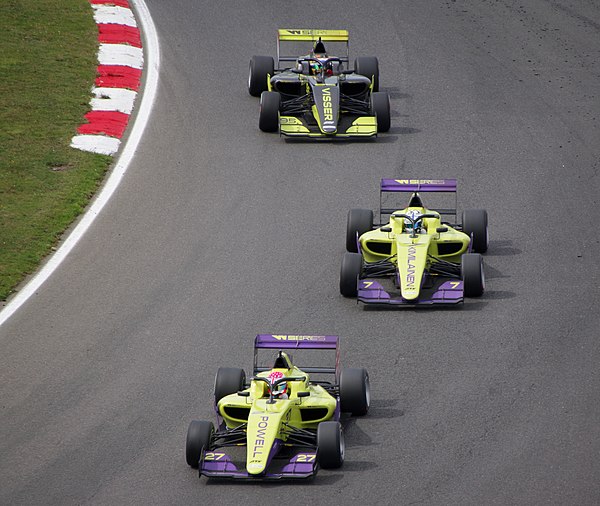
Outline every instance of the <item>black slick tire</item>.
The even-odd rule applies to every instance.
[[[248,88],[250,95],[257,97],[264,91],[268,90],[267,79],[267,73],[272,77],[274,74],[274,58],[267,56],[253,56],[250,61],[249,69]]]
[[[246,380],[246,376],[243,369],[237,368],[220,367],[217,371],[215,378],[214,390],[215,400],[215,405],[224,397],[244,389]]]
[[[356,297],[358,293],[358,282],[362,269],[362,255],[358,253],[345,252],[343,256],[340,273],[340,293],[345,297]]]
[[[370,405],[370,387],[369,376],[367,370],[363,368],[346,368],[341,371],[340,378],[340,408],[342,412],[348,412],[356,416],[360,416],[364,415],[368,412]]]
[[[334,421],[326,421],[320,423],[317,428],[317,459],[320,466],[325,469],[333,469],[341,467],[344,461],[345,449],[344,436],[340,422]]]
[[[375,92],[379,91],[379,74],[378,59],[375,57],[358,57],[355,61],[355,72],[360,75],[364,76],[370,79],[374,79],[373,87],[373,91]]]
[[[373,211],[365,209],[350,209],[347,216],[346,247],[346,251],[357,253],[358,251],[356,235],[358,231],[358,237],[367,232],[372,230],[373,226]]]
[[[461,264],[461,269],[464,288],[464,295],[467,297],[478,297],[482,295],[485,289],[485,279],[482,256],[478,253],[467,253],[462,255]]]
[[[211,442],[214,432],[214,426],[212,422],[206,421],[192,421],[188,428],[186,440],[186,461],[189,466],[195,469],[199,468],[199,461],[203,451],[204,450],[210,449]]]
[[[280,93],[277,92],[263,91],[260,96],[260,102],[259,125],[260,130],[264,132],[274,132],[278,131],[279,125],[279,110],[281,99]]]
[[[371,97],[372,111],[377,119],[377,132],[388,132],[390,128],[391,124],[390,104],[389,95],[385,92],[374,92]]]
[[[489,243],[488,226],[488,216],[486,210],[478,209],[469,209],[463,211],[462,218],[462,231],[466,234],[472,237],[472,250],[477,253],[484,253],[487,251]]]

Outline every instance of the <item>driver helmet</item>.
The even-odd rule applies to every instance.
[[[282,382],[275,386],[271,386],[271,391],[274,397],[279,397],[287,394],[287,382]],[[279,371],[272,371],[268,377],[270,382],[272,383],[284,377],[283,373]]]
[[[419,233],[421,226],[421,221],[418,222],[414,228],[414,220],[419,217],[421,213],[415,210],[410,210],[406,212],[406,215],[412,217],[412,221],[406,218],[404,220],[404,230],[409,233],[413,232],[413,227],[415,233]]]
[[[310,70],[312,75],[318,75],[321,71],[322,67],[323,67],[321,62],[319,61],[310,61]]]

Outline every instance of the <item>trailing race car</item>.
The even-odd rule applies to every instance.
[[[368,412],[370,401],[369,377],[366,370],[353,368],[339,369],[339,337],[331,336],[258,335],[255,339],[253,376],[248,383],[243,369],[219,368],[215,380],[214,392],[217,427],[208,421],[192,421],[188,428],[186,444],[186,462],[193,468],[199,469],[199,474],[212,478],[257,479],[269,480],[307,478],[316,474],[319,468],[339,468],[344,462],[344,436],[340,418],[341,411],[363,416]],[[330,350],[335,353],[335,365],[299,367],[295,366],[290,355],[282,350]],[[278,351],[272,368],[261,364],[258,352],[262,349]],[[309,374],[334,375],[334,382],[311,379]]]
[[[328,138],[369,137],[376,136],[378,132],[387,132],[390,127],[390,101],[387,93],[379,91],[379,69],[377,57],[360,57],[355,59],[353,71],[344,68],[349,62],[349,38],[347,30],[333,30],[279,29],[277,42],[277,69],[272,56],[253,56],[250,62],[248,89],[251,96],[260,96],[259,128],[267,133],[279,131],[280,135],[295,137]],[[298,57],[280,55],[281,42],[295,42],[299,41],[313,42],[314,46],[308,55]],[[345,43],[345,56],[328,56],[324,42]],[[292,67],[280,68],[285,62],[293,63]]]
[[[380,191],[380,225],[373,227],[373,211],[362,209],[349,210],[347,224],[346,249],[342,262],[340,277],[340,291],[343,296],[354,297],[366,304],[412,305],[451,304],[463,302],[465,297],[477,297],[483,295],[485,284],[482,255],[488,248],[488,219],[486,210],[474,209],[462,211],[462,224],[451,224],[441,219],[445,215],[453,215],[456,223],[456,180],[406,180],[382,179]],[[425,208],[419,193],[445,192],[454,194],[454,208],[435,211]],[[406,208],[400,210],[384,205],[384,198],[398,192],[412,194]],[[383,222],[384,215],[389,215],[389,221]]]

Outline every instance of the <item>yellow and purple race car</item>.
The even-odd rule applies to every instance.
[[[455,179],[434,180],[382,179],[380,190],[380,224],[374,227],[372,210],[353,209],[348,212],[346,242],[346,252],[343,257],[340,275],[340,293],[346,297],[357,297],[358,301],[367,304],[402,306],[445,304],[456,304],[464,301],[464,297],[477,297],[483,294],[485,286],[484,268],[481,253],[487,251],[489,241],[487,211],[480,209],[463,210],[461,224],[457,224],[456,197],[457,183]],[[435,210],[426,208],[421,198],[423,193],[450,194],[454,195],[454,207]],[[408,205],[400,210],[390,204],[390,196],[404,195],[410,194]],[[445,216],[454,216],[453,223],[446,221]]]
[[[199,469],[199,474],[212,478],[253,479],[265,480],[306,478],[316,475],[318,468],[338,468],[343,464],[345,449],[343,428],[340,422],[341,412],[347,412],[356,415],[366,415],[370,404],[370,385],[367,370],[360,368],[339,368],[340,352],[338,336],[275,335],[262,334],[255,337],[253,375],[247,382],[244,370],[233,368],[218,368],[214,390],[217,421],[216,427],[211,421],[192,421],[188,429],[186,443],[186,462],[193,468]],[[294,364],[290,354],[291,350],[304,354],[317,352],[313,365],[300,367]],[[261,351],[276,355],[269,367],[260,356]],[[332,359],[328,362],[323,355],[328,349]],[[333,381],[315,378],[334,376]]]
[[[266,132],[276,132],[289,137],[327,138],[374,137],[379,132],[387,132],[390,127],[390,101],[387,93],[379,91],[379,65],[376,57],[357,57],[352,70],[345,67],[349,64],[349,37],[348,30],[279,29],[277,41],[277,68],[274,58],[269,56],[253,56],[250,62],[248,85],[249,94],[260,97],[259,129]],[[310,53],[303,56],[290,56],[281,53],[281,42],[292,43],[313,43]],[[340,43],[345,45],[345,54],[341,56],[329,56],[324,43]]]

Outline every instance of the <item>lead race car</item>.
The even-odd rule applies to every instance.
[[[339,336],[271,335],[262,334],[255,337],[253,375],[247,383],[243,369],[229,368],[218,368],[214,389],[217,426],[208,421],[192,421],[188,429],[186,443],[186,462],[193,468],[199,469],[199,474],[212,478],[267,480],[308,478],[315,475],[319,468],[338,468],[343,464],[345,451],[343,427],[340,422],[341,412],[348,412],[359,416],[367,413],[370,405],[370,385],[367,370],[360,368],[339,368],[340,355]],[[333,356],[333,364],[318,360],[318,365],[299,367],[293,364],[290,349],[302,353],[314,351],[322,358],[327,349]],[[261,350],[276,351],[276,357],[272,366],[266,366],[259,356]],[[333,376],[335,381],[313,379],[310,375]]]
[[[361,303],[398,306],[408,306],[462,303],[465,297],[477,297],[483,294],[485,287],[485,278],[481,253],[487,251],[489,241],[487,211],[480,209],[463,210],[461,224],[457,224],[456,198],[457,184],[456,179],[432,180],[418,180],[382,179],[380,190],[380,225],[373,226],[373,211],[363,209],[351,209],[348,214],[346,240],[346,252],[343,257],[340,274],[340,293],[346,297],[356,297]],[[434,211],[425,207],[421,198],[421,193],[454,194],[454,207]],[[400,210],[396,207],[390,207],[388,196],[411,193],[408,206]],[[454,222],[441,221],[443,216],[454,216]],[[389,220],[385,223],[384,216],[389,216]]]
[[[347,30],[279,29],[277,41],[277,68],[272,56],[253,56],[250,62],[248,88],[250,95],[260,97],[259,129],[266,132],[279,131],[280,135],[291,137],[326,138],[374,137],[380,132],[387,132],[390,127],[390,101],[387,93],[379,91],[379,65],[376,57],[357,57],[352,70],[344,67],[349,64],[349,36]],[[289,56],[281,53],[281,42],[310,42],[314,44],[310,53],[304,56]],[[345,56],[329,56],[325,47],[325,43],[340,43],[345,45]]]

